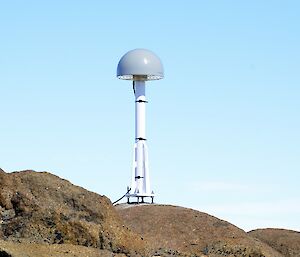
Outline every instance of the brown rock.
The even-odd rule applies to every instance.
[[[251,236],[264,242],[275,249],[282,254],[287,257],[300,257],[300,232],[282,229],[274,229],[268,228],[270,229],[261,229],[250,231],[248,234]]]
[[[108,250],[117,253],[145,253],[146,245],[142,239],[122,225],[119,217],[108,198],[86,190],[58,177],[46,172],[23,171],[11,173],[0,172],[0,238],[7,240],[18,242],[43,243],[54,244],[69,244],[86,246]]]
[[[288,231],[274,231],[270,234],[266,231],[253,231],[248,234],[230,223],[201,212],[180,207],[161,205],[119,205],[114,208],[108,198],[86,190],[58,177],[46,172],[25,171],[12,173],[6,173],[0,169],[0,257],[75,257],[83,256],[96,257],[100,256],[107,257],[143,256],[148,257],[156,256],[166,257],[173,256],[216,257],[224,256],[231,257],[280,257],[285,256],[294,257],[299,256],[299,233]]]
[[[57,244],[49,245],[45,244],[25,243],[21,243],[9,242],[0,240],[0,257],[60,257],[104,257],[112,257],[113,255],[116,257],[123,257],[126,255],[120,254],[113,254],[107,250],[102,250],[95,248],[81,246],[77,246],[68,244]]]
[[[124,224],[139,234],[149,242],[156,254],[164,255],[209,256],[229,256],[260,257],[264,256],[269,257],[282,257],[282,255],[267,245],[256,240],[248,236],[244,231],[229,223],[202,212],[180,207],[163,205],[119,205],[115,207],[124,220]]]

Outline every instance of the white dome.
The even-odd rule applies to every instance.
[[[158,56],[153,53],[153,52],[146,49],[135,49],[126,53],[120,60],[118,64],[117,71],[117,76],[119,79],[132,80],[156,80],[164,78],[164,72],[162,64]]]

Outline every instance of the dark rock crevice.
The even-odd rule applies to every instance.
[[[0,251],[0,257],[13,257],[13,256],[5,251],[1,250]]]

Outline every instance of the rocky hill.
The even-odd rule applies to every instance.
[[[188,256],[230,256],[259,257],[263,256],[270,257],[281,257],[282,255],[268,245],[247,235],[244,231],[229,223],[202,212],[197,211],[180,207],[164,205],[142,205],[136,206],[120,205],[116,207],[126,225],[146,239],[154,249],[160,249],[157,254],[168,253],[178,255],[181,253]]]
[[[131,232],[128,228],[124,227],[112,204],[108,198],[88,191],[56,176],[45,172],[23,171],[24,172],[6,173],[0,170],[0,239],[21,243],[58,244],[70,244],[102,249],[117,253],[133,254],[134,253],[145,254],[147,247],[145,242],[137,235]]]
[[[0,257],[75,257],[83,256],[87,257],[134,256],[172,256],[217,257],[225,256],[232,257],[280,257],[284,256],[293,257],[300,256],[298,232],[276,231],[270,236],[265,230],[246,233],[232,224],[201,212],[180,207],[161,205],[132,205],[122,204],[114,207],[108,198],[86,190],[47,172],[24,171],[20,172],[6,173],[0,169]],[[286,233],[294,240],[284,240]]]
[[[254,230],[249,232],[248,234],[253,237],[263,242],[264,242],[281,253],[285,256],[290,257],[300,257],[300,232],[293,231],[289,230],[279,229],[257,229],[259,230]]]

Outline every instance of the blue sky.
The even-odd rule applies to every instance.
[[[147,132],[152,187],[158,195],[157,202],[185,206],[200,210],[226,220],[246,230],[262,227],[282,227],[300,231],[300,117],[300,48],[300,3],[296,1],[92,1],[0,1],[0,143],[0,167],[7,171],[30,169],[41,171],[49,171],[87,189],[106,195],[113,200],[124,194],[130,181],[134,132],[134,99],[130,82],[116,79],[115,74],[119,58],[129,50],[136,48],[149,48],[161,57],[165,69],[165,79],[147,83]]]

